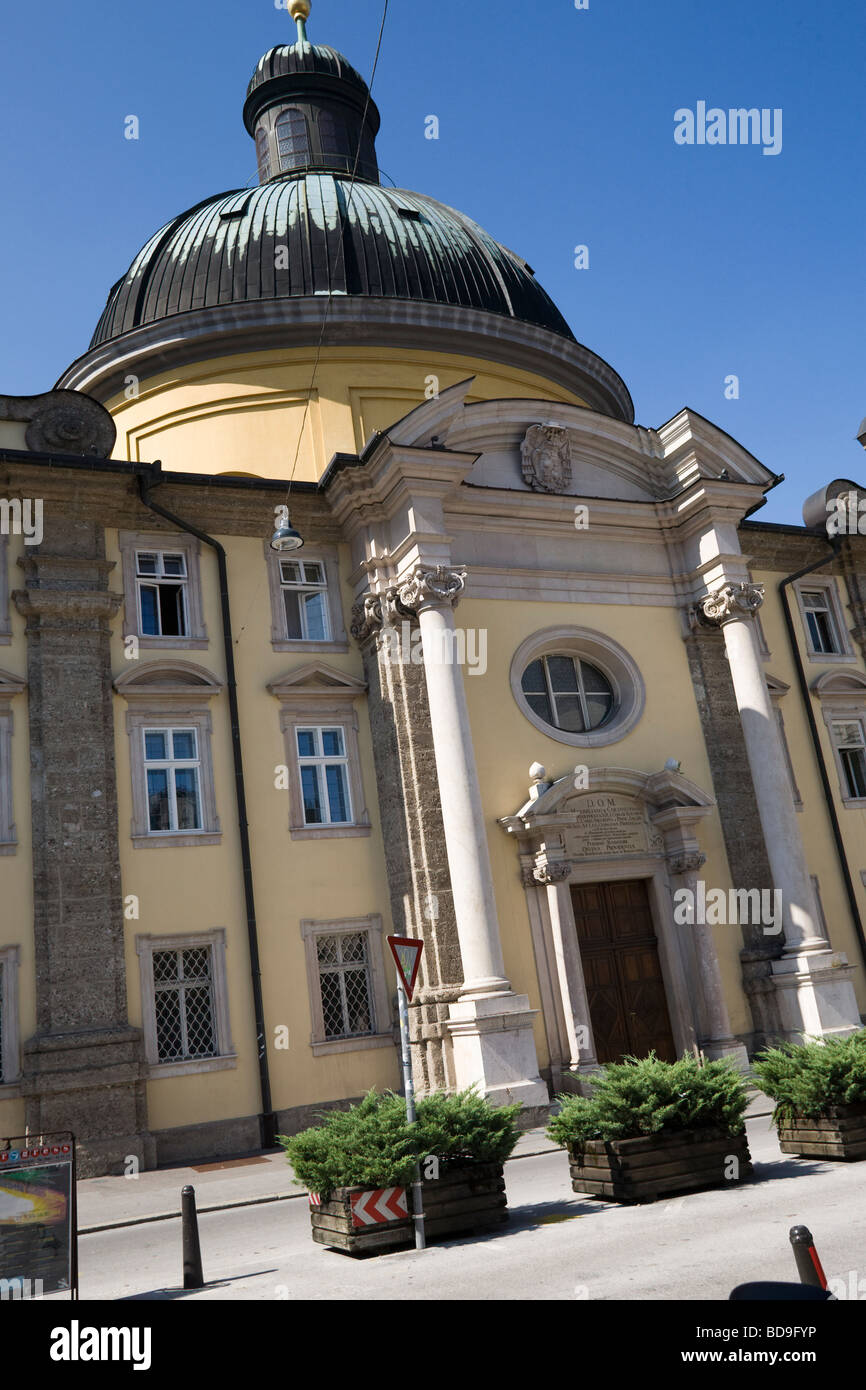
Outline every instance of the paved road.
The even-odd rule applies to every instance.
[[[811,1227],[828,1276],[862,1279],[866,1298],[866,1166],[786,1159],[765,1117],[748,1124],[756,1179],[741,1186],[688,1195],[641,1207],[619,1207],[572,1193],[565,1154],[558,1152],[513,1161],[505,1167],[511,1223],[498,1234],[443,1243],[417,1255],[413,1250],[359,1261],[312,1244],[307,1203],[299,1200],[201,1215],[200,1230],[205,1277],[211,1282],[202,1293],[182,1294],[179,1220],[95,1233],[80,1239],[81,1296],[85,1299],[176,1295],[188,1299],[406,1299],[497,1300],[726,1299],[733,1284],[755,1279],[796,1279],[787,1230],[799,1222]]]

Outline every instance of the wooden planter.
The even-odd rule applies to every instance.
[[[319,1205],[310,1207],[312,1237],[315,1242],[356,1255],[374,1254],[414,1244],[412,1189],[410,1185],[405,1189],[378,1189],[380,1193],[391,1193],[373,1199],[369,1189],[358,1187],[336,1189]],[[443,1167],[439,1179],[422,1181],[426,1237],[428,1241],[459,1233],[486,1231],[509,1220],[502,1164],[467,1163],[459,1166]],[[356,1213],[359,1200],[366,1215],[389,1214],[404,1201],[408,1215],[404,1218],[383,1220],[367,1225],[358,1225]]]
[[[581,1152],[569,1147],[572,1190],[625,1203],[650,1202],[665,1194],[711,1187],[726,1181],[725,1172],[729,1158],[735,1155],[739,1162],[739,1179],[752,1171],[751,1159],[745,1134],[735,1137],[716,1130],[614,1141],[588,1140]]]
[[[856,1160],[866,1158],[866,1104],[860,1104],[829,1108],[825,1116],[814,1118],[798,1116],[789,1124],[778,1123],[778,1137],[782,1152],[807,1157],[829,1158],[841,1160]]]

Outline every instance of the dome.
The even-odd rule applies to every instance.
[[[301,44],[279,45],[270,49],[260,60],[247,89],[247,99],[260,87],[275,78],[292,77],[301,73],[323,75],[355,86],[366,96],[369,90],[364,79],[342,54],[331,46],[307,43]]]
[[[525,261],[501,245],[470,218],[427,196],[364,182],[326,172],[310,173],[212,197],[167,224],[147,242],[124,277],[113,287],[91,343],[92,347],[156,321],[191,311],[254,301],[284,300],[325,294],[395,298],[482,310],[536,325],[574,342],[570,328]]]

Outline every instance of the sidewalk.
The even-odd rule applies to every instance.
[[[283,1150],[265,1154],[198,1164],[194,1166],[178,1166],[140,1173],[135,1177],[106,1177],[83,1180],[78,1183],[78,1234],[87,1234],[131,1225],[180,1218],[181,1189],[189,1184],[195,1188],[198,1213],[307,1197],[306,1192],[295,1185]],[[553,1151],[557,1148],[547,1137],[542,1127],[521,1134],[509,1162]],[[762,1093],[755,1093],[747,1112],[749,1118],[771,1114],[772,1104]]]

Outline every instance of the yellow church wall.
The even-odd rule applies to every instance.
[[[12,777],[12,802],[17,841],[14,853],[0,853],[0,949],[15,945],[19,946],[18,991],[19,1040],[23,1041],[36,1031],[35,951],[33,935],[34,901],[31,837],[30,766],[28,699],[26,689],[11,700],[13,731],[11,743]],[[10,600],[11,642],[0,646],[0,666],[10,674],[27,680],[27,658],[24,620]],[[24,1132],[24,1100],[14,1094],[15,1086],[12,1082],[12,1096],[0,1084],[0,1135],[13,1136]],[[23,537],[9,535],[5,547],[10,589],[18,587],[22,573],[16,561],[26,553]]]
[[[529,993],[534,1009],[540,1004],[525,894],[519,880],[517,847],[496,821],[514,812],[528,797],[530,764],[537,761],[545,766],[549,781],[564,776],[580,764],[593,768],[608,766],[629,767],[648,773],[660,771],[668,757],[677,757],[683,774],[713,796],[713,785],[676,609],[662,607],[461,600],[458,621],[461,627],[488,630],[487,672],[481,676],[463,672],[478,767],[507,975],[516,991]],[[600,748],[573,748],[543,734],[521,712],[510,690],[509,670],[514,653],[522,641],[539,630],[571,621],[605,633],[624,647],[637,664],[647,689],[643,715],[633,730],[615,744]],[[751,1032],[752,1024],[740,977],[741,932],[737,926],[717,926],[713,929],[733,1031]],[[698,837],[707,861],[700,873],[709,888],[732,886],[718,814],[714,812],[699,824]],[[535,1040],[542,1066],[548,1058],[544,1028],[540,1013],[535,1019]]]
[[[240,717],[273,1107],[283,1109],[361,1094],[373,1085],[382,1088],[398,1084],[397,1049],[385,1047],[314,1057],[310,1047],[310,1005],[301,920],[331,921],[380,914],[385,935],[391,928],[371,742],[363,697],[357,704],[362,783],[372,831],[361,838],[290,839],[288,792],[275,788],[276,771],[288,758],[279,719],[280,705],[266,684],[315,659],[314,654],[272,652],[268,584],[261,540],[224,536],[231,595]],[[139,918],[126,921],[126,956],[130,1022],[141,1025],[140,972],[134,941],[138,934],[169,935],[225,928],[227,977],[232,1036],[239,1061],[234,1069],[161,1078],[148,1082],[150,1128],[161,1129],[255,1113],[259,1110],[259,1086],[227,694],[223,691],[210,702],[214,779],[222,842],[218,845],[134,849],[130,837],[132,806],[126,700],[115,696],[122,892],[139,898]],[[141,650],[139,661],[174,658],[193,662],[225,680],[215,557],[203,546],[200,559],[205,623],[209,638],[208,650]],[[323,656],[328,666],[364,678],[359,651]],[[116,678],[128,669],[119,622],[112,637],[112,666]],[[116,531],[108,535],[108,558],[119,561]],[[279,1027],[288,1028],[288,1049],[275,1046]],[[341,573],[346,574],[349,557],[341,556]],[[391,994],[396,984],[386,966]]]
[[[761,621],[770,657],[765,663],[765,670],[791,687],[781,701],[786,739],[803,806],[798,815],[809,871],[818,878],[821,899],[833,946],[847,955],[849,963],[855,967],[853,982],[860,1010],[866,1012],[866,979],[862,951],[852,921],[807,718],[799,696],[798,678],[790,647],[778,592],[779,573],[753,571],[755,582],[765,586],[765,602],[761,609]],[[833,749],[818,699],[813,699],[813,709],[861,916],[866,923],[866,891],[859,875],[866,867],[866,812],[843,805]],[[795,593],[788,591],[800,653],[810,688],[823,673],[865,672],[864,661],[855,644],[855,656],[850,661],[825,663],[809,657]],[[844,613],[849,598],[843,579],[836,581]]]
[[[314,348],[236,355],[160,374],[139,383],[136,398],[117,397],[107,403],[119,430],[114,458],[149,462],[159,457],[167,471],[243,472],[269,478],[289,478],[297,458],[294,479],[312,481],[320,477],[334,452],[358,452],[374,431],[391,425],[433,393],[472,377],[470,400],[518,397],[586,404],[578,397],[555,386],[537,374],[494,365],[473,357],[431,352],[325,348],[315,371],[315,389],[310,390],[315,364]]]

